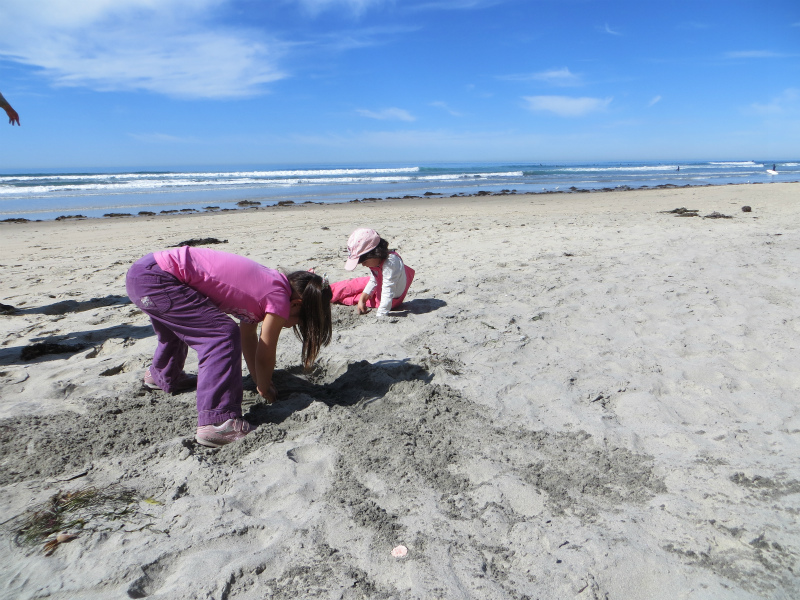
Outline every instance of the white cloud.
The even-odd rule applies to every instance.
[[[605,32],[612,35],[618,35],[616,36],[622,35],[622,34],[616,31],[612,30],[608,24],[606,22],[604,29]]]
[[[463,116],[462,113],[456,111],[452,109],[444,102],[438,101],[430,103],[430,105],[441,109],[447,112],[451,115],[457,117]]]
[[[508,0],[440,0],[436,1],[423,2],[419,4],[407,6],[411,10],[467,10],[489,8],[503,3]]]
[[[653,97],[648,104],[648,107],[651,107],[657,103],[661,101],[662,97],[660,95],[656,95],[658,96]]]
[[[800,110],[800,89],[788,88],[782,94],[772,99],[769,103],[763,104],[755,103],[751,105],[751,109],[758,114],[765,115],[780,115]]]
[[[504,76],[498,78],[511,81],[540,81],[551,85],[560,86],[571,86],[580,85],[581,81],[579,76],[571,72],[567,67],[557,69],[552,69],[536,73]]]
[[[380,120],[398,120],[411,122],[417,119],[407,111],[399,108],[388,108],[378,111],[373,111],[365,109],[357,109],[358,114],[368,118]]]
[[[362,14],[374,6],[379,6],[386,3],[388,0],[298,0],[299,4],[305,8],[311,15],[317,15],[330,9],[337,9],[343,7],[355,15]]]
[[[40,68],[56,85],[83,86],[98,90],[145,90],[170,96],[196,98],[219,98],[249,96],[263,91],[264,85],[286,77],[277,64],[287,45],[265,39],[263,34],[240,28],[208,28],[205,21],[211,11],[228,0],[83,0],[76,2],[61,0],[3,0],[0,10],[0,58]]]
[[[725,53],[725,57],[733,59],[746,58],[783,58],[787,56],[786,54],[763,50],[753,50],[749,51],[734,51]]]
[[[149,143],[196,143],[197,140],[189,138],[184,138],[168,134],[158,133],[152,133],[140,134],[130,133],[129,136],[138,141]]]
[[[560,116],[567,117],[576,117],[583,116],[590,113],[604,110],[611,102],[613,98],[609,97],[604,99],[599,98],[583,97],[576,98],[565,96],[530,96],[524,98],[528,104],[529,110],[538,111],[551,112]]]

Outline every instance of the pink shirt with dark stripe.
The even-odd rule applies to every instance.
[[[248,323],[262,322],[267,313],[275,314],[285,319],[289,318],[292,289],[286,276],[281,272],[271,269],[243,256],[210,249],[185,246],[153,253],[158,266],[182,282],[206,296],[222,311]]]

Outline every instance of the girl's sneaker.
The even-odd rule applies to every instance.
[[[174,394],[188,391],[195,388],[197,384],[197,377],[183,372],[179,378],[172,393]],[[146,371],[143,382],[144,386],[153,390],[161,389],[152,376],[149,367]]]
[[[234,418],[226,421],[220,424],[212,425],[198,426],[196,436],[196,441],[200,444],[208,447],[217,448],[243,438],[253,429],[249,422],[241,418]]]

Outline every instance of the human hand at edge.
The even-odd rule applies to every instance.
[[[16,122],[16,125],[20,126],[19,116],[17,112],[9,106],[5,108],[5,110],[9,118],[9,123],[13,126]]]

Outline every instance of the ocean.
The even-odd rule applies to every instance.
[[[250,206],[313,202],[324,203],[346,202],[368,198],[401,198],[405,196],[473,195],[479,192],[538,193],[544,192],[668,186],[693,186],[800,181],[800,161],[676,161],[670,162],[558,163],[447,163],[408,165],[296,166],[227,168],[199,170],[108,170],[88,169],[83,172],[58,172],[0,173],[0,221],[11,219],[46,220],[72,216],[99,217],[110,215],[232,210]],[[766,172],[775,165],[777,175]]]

